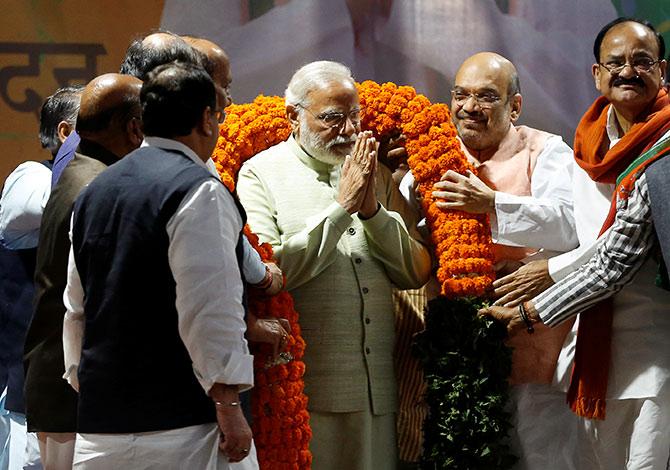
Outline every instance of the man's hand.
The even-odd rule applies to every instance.
[[[493,296],[497,299],[494,306],[516,307],[521,302],[531,299],[555,283],[549,274],[547,260],[537,260],[529,263],[523,266],[513,273],[497,280],[493,284]]]
[[[510,337],[519,331],[526,328],[526,326],[521,316],[518,308],[512,308],[495,306],[485,308],[478,310],[478,315],[490,317],[506,326],[508,334]]]
[[[363,219],[369,219],[375,215],[379,206],[376,195],[376,179],[378,162],[376,156],[376,151],[372,151],[373,157],[371,172],[368,178],[366,191],[360,207],[358,213]]]
[[[219,446],[220,451],[227,457],[230,462],[238,462],[244,459],[248,454],[251,447],[252,439],[252,432],[242,412],[239,402],[239,396],[236,386],[230,386],[222,384],[215,384],[210,391],[210,395],[215,403],[217,420],[221,435]]]
[[[433,197],[443,200],[435,202],[439,209],[458,210],[473,213],[491,213],[495,211],[495,192],[491,189],[481,180],[469,170],[467,176],[462,175],[452,170],[448,170],[443,176],[440,181],[434,185]]]
[[[246,336],[249,341],[267,343],[273,345],[273,361],[277,360],[279,353],[285,351],[288,341],[288,335],[292,332],[288,319],[259,319],[249,312],[247,318],[247,329]]]
[[[345,160],[339,185],[339,192],[337,198],[337,202],[350,214],[358,212],[364,199],[367,188],[368,180],[374,168],[376,157],[376,142],[370,131],[360,132],[356,141],[352,155],[348,155]]]
[[[272,280],[269,286],[264,289],[264,293],[269,296],[275,295],[280,292],[283,287],[283,274],[280,268],[275,263],[271,262],[265,263],[269,270]]]
[[[502,323],[506,326],[509,336],[512,336],[521,330],[525,330],[529,327],[524,321],[518,307],[514,308],[498,306],[493,306],[481,309],[477,313],[481,316],[487,316]],[[541,321],[531,301],[524,304],[526,313],[531,324],[540,323]]]

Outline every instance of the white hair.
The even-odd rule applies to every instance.
[[[309,93],[326,85],[333,82],[343,81],[350,82],[353,87],[355,83],[350,69],[341,63],[330,61],[316,61],[303,66],[295,72],[290,81],[285,92],[285,100],[286,104],[307,106],[309,105],[307,97]]]

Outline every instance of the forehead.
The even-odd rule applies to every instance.
[[[454,85],[455,88],[460,88],[471,91],[484,90],[493,90],[501,92],[507,89],[509,79],[507,74],[499,64],[491,64],[469,63],[460,68],[455,78]]]
[[[327,108],[329,107],[341,109],[349,109],[358,106],[358,93],[353,83],[346,81],[333,81],[325,84],[309,92],[307,96],[311,106],[315,108]]]
[[[608,55],[623,55],[628,52],[646,52],[655,57],[659,55],[658,41],[652,32],[646,26],[633,22],[626,22],[615,26],[607,32],[601,44],[600,51],[601,57]]]

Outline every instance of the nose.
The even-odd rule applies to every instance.
[[[348,136],[352,135],[357,132],[357,128],[361,125],[357,122],[355,122],[347,115],[345,118],[344,125],[339,126],[339,134],[342,135]]]
[[[469,95],[462,104],[462,109],[469,113],[470,113],[478,109],[481,109],[478,102],[473,95]]]
[[[623,68],[618,74],[619,76],[626,77],[632,77],[637,76],[637,72],[634,68],[632,64],[626,62],[623,67]]]

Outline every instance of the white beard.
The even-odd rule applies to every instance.
[[[299,143],[310,156],[320,161],[329,165],[338,165],[344,162],[346,155],[350,154],[353,148],[357,135],[355,134],[349,137],[338,135],[329,142],[324,142],[320,136],[310,130],[301,112],[299,119],[300,123]],[[348,152],[341,152],[333,151],[332,146],[339,144],[349,143],[351,141],[351,146]]]

